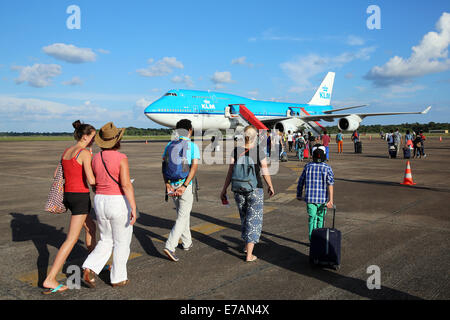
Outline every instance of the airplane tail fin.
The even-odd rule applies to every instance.
[[[335,77],[335,73],[333,72],[328,72],[328,73],[325,77],[320,86],[317,90],[315,94],[308,104],[313,105],[325,106],[330,105],[331,98],[333,87]]]

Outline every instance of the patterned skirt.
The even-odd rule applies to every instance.
[[[251,192],[243,194],[241,193],[235,193],[235,200],[237,204],[240,216],[242,229],[241,238],[247,243],[258,243],[261,234],[263,221],[264,190],[261,188],[257,188]]]

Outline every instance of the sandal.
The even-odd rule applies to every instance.
[[[113,288],[118,287],[122,287],[126,286],[129,282],[129,280],[127,280],[117,283],[111,284]]]
[[[249,260],[246,260],[246,262],[253,262],[257,260],[258,259],[256,255],[255,257],[253,254],[253,258]]]
[[[95,273],[89,269],[87,268],[85,268],[83,274],[83,280],[86,284],[87,286],[91,288],[95,288],[96,287],[95,278]]]
[[[66,291],[69,288],[63,285],[64,284],[60,284],[55,288],[47,288],[47,290],[43,291],[42,290],[42,294],[47,295],[60,292]],[[61,289],[64,287],[65,287],[65,289]]]

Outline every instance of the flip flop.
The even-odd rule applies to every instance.
[[[61,290],[63,289],[61,288],[65,286],[63,284],[59,284],[57,287],[52,289],[53,288],[47,288],[47,290],[43,291],[42,290],[42,294],[47,295],[60,292],[66,291],[68,288]]]
[[[258,259],[257,256],[252,256],[254,257],[250,260],[246,260],[246,262],[253,262],[257,260]]]
[[[129,280],[127,280],[117,283],[111,284],[113,288],[119,287],[123,287],[127,285],[129,282]]]
[[[91,288],[95,288],[96,287],[95,276],[94,272],[93,272],[89,269],[85,269],[83,273],[83,280],[86,284],[87,286]],[[90,271],[87,271],[88,270]]]

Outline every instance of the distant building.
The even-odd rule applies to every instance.
[[[448,134],[448,130],[429,130],[429,133],[437,133]]]

